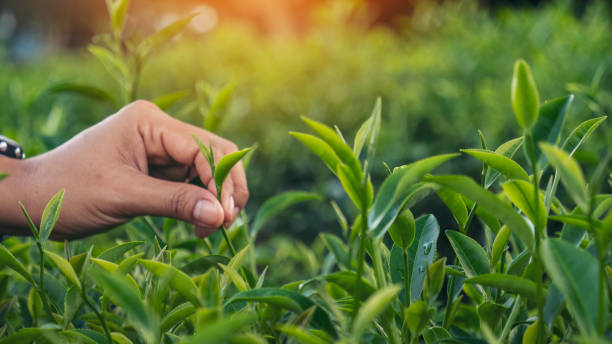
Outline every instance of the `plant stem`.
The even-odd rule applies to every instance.
[[[539,180],[536,156],[535,153],[535,144],[531,132],[527,131],[525,135],[527,146],[527,150],[531,164],[533,175],[534,199],[534,205],[535,251],[534,262],[536,265],[537,277],[536,275],[537,295],[538,321],[536,344],[540,344],[545,342],[546,331],[543,317],[544,313],[544,302],[542,274],[543,270],[542,263],[540,259],[539,251],[542,235],[541,231],[546,229],[540,227],[539,209],[540,205],[539,190]]]
[[[46,295],[44,287],[44,251],[41,243],[37,242],[38,247],[40,255],[40,266],[39,283],[38,290],[44,307],[50,318],[53,320],[53,314]]]
[[[362,210],[362,222],[360,238],[360,244],[358,254],[358,263],[356,277],[356,281],[353,296],[354,300],[353,309],[351,320],[351,324],[353,323],[357,314],[359,306],[359,300],[357,296],[359,294],[361,287],[361,278],[363,274],[364,269],[365,253],[366,238],[367,228],[367,211],[364,206]]]
[[[410,283],[408,255],[407,248],[404,248],[403,251],[404,273],[405,272],[404,276],[404,280],[405,298],[406,306],[410,306]]]
[[[84,288],[82,288],[81,291],[81,295],[84,301],[92,310],[101,323],[102,326],[109,343],[113,343],[113,341],[105,320],[105,319],[101,313],[97,309],[89,299],[86,293]]]
[[[384,269],[382,263],[382,258],[381,260],[379,245],[381,244],[377,240],[373,240],[372,245],[372,255],[374,271],[378,289],[385,287],[385,280],[383,274]]]
[[[456,280],[456,276],[451,274],[449,284],[450,295],[448,295],[445,310],[445,315],[442,327],[448,330],[450,326],[449,321],[450,323],[450,318],[452,306],[452,304],[454,300],[454,292]]]
[[[518,315],[518,312],[520,308],[521,300],[520,295],[517,295],[512,309],[508,319],[506,323],[503,328],[502,332],[499,338],[498,343],[504,343],[512,328],[512,326],[515,320]]]
[[[236,251],[227,234],[227,231],[225,225],[222,225],[221,227],[222,233],[228,247],[229,248],[232,255],[233,256],[237,255],[236,254]]]

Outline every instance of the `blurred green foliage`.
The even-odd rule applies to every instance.
[[[192,95],[168,109],[169,113],[196,125],[203,125],[200,111],[187,105],[194,97],[197,83],[202,79],[220,89],[229,82],[236,85],[230,102],[225,109],[220,133],[244,146],[258,142],[260,147],[249,171],[252,207],[256,209],[262,201],[285,189],[308,189],[342,197],[341,187],[307,151],[287,134],[289,128],[302,128],[298,116],[303,115],[337,125],[351,134],[369,113],[378,95],[383,99],[383,129],[372,174],[380,180],[385,172],[382,161],[394,166],[432,155],[455,151],[460,147],[479,147],[479,138],[475,128],[480,128],[493,148],[518,131],[509,101],[512,61],[523,56],[534,69],[542,100],[573,92],[578,100],[567,118],[566,129],[594,114],[607,113],[612,106],[612,62],[612,25],[607,7],[596,1],[577,19],[567,2],[560,1],[538,9],[484,11],[473,1],[420,5],[399,30],[369,26],[367,13],[345,1],[336,1],[314,13],[317,25],[301,36],[263,36],[236,23],[224,23],[204,36],[185,39],[153,58],[144,68],[139,97],[152,99],[169,91],[188,90]],[[14,137],[25,146],[29,156],[54,148],[81,130],[114,112],[115,108],[72,95],[51,95],[44,91],[50,84],[65,80],[116,88],[102,66],[85,51],[62,51],[37,61],[0,64],[0,118],[3,134]],[[314,238],[313,228],[330,228],[335,222],[332,207],[314,207],[281,216],[277,223],[279,233],[291,222],[291,235]],[[605,128],[594,136],[588,150],[575,156],[587,165],[595,162],[603,149],[610,149],[610,126],[604,123]],[[472,171],[477,174],[480,167],[472,159],[462,158],[447,167],[455,171]]]

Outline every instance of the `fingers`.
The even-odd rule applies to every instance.
[[[147,214],[174,218],[194,224],[198,229],[196,234],[211,233],[221,226],[225,218],[223,209],[213,193],[205,189],[190,184],[167,181],[143,175],[136,175],[130,194],[129,207],[137,216]]]
[[[150,103],[139,101],[137,111],[147,112],[149,116],[141,116],[138,129],[143,139],[148,160],[157,163],[169,163],[176,162],[189,167],[194,167],[203,183],[210,186],[212,178],[211,168],[206,160],[200,152],[199,147],[191,135],[196,135],[207,146],[212,143],[216,162],[227,154],[237,150],[236,145],[231,142],[202,129],[182,122],[167,115]],[[241,162],[233,167],[222,188],[221,201],[224,212],[224,222],[229,225],[235,218],[238,212],[244,207],[248,200],[248,188],[245,173]],[[216,188],[210,188],[211,192],[216,194]]]

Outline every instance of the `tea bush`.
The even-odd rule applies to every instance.
[[[302,118],[311,133],[293,132],[289,133],[317,156],[341,186],[348,202],[324,204],[321,192],[287,191],[264,201],[255,213],[242,212],[236,223],[203,240],[193,238],[191,225],[174,220],[143,217],[126,225],[126,234],[110,243],[81,241],[58,243],[47,241],[60,214],[64,191],[60,191],[47,204],[39,227],[30,220],[26,209],[22,209],[32,231],[33,239],[8,238],[0,246],[0,343],[360,343],[535,343],[560,342],[607,343],[612,337],[609,319],[611,282],[610,247],[612,240],[612,196],[604,191],[612,187],[608,151],[587,174],[574,157],[607,118],[601,115],[568,128],[574,95],[543,101],[529,66],[522,60],[517,60],[506,98],[522,134],[492,149],[480,130],[480,148],[461,149],[458,153],[435,155],[406,164],[386,164],[381,185],[372,182],[375,157],[386,150],[381,143],[386,123],[380,97],[369,116],[357,129],[350,145],[341,131],[307,117]],[[173,37],[190,19],[186,17],[141,42],[126,42],[120,34],[126,0],[108,1],[113,31],[90,50],[107,66],[120,86],[116,96],[102,87],[70,83],[55,84],[49,92],[77,92],[112,104],[133,100],[146,55]],[[338,231],[323,231],[311,247],[278,237],[262,249],[256,246],[256,238],[271,219],[295,205],[310,204],[331,209],[337,219]],[[200,82],[195,103],[208,129],[217,130],[234,84],[216,90]],[[250,148],[226,156],[215,165],[210,148],[195,138],[212,168],[216,185],[221,185],[229,168],[242,159],[248,168],[253,154]],[[431,174],[435,169],[463,154],[481,166],[479,181],[465,175]],[[437,217],[429,212],[415,217],[411,212],[430,197],[438,197],[452,214],[455,228],[442,231]],[[157,104],[164,108],[186,96],[181,91],[156,98]],[[436,248],[442,234],[450,241],[454,255],[444,256]],[[479,226],[484,230],[484,241],[473,240]],[[281,283],[289,275],[296,279]]]

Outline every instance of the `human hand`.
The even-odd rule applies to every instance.
[[[192,138],[193,133],[206,144],[212,143],[216,160],[238,149],[235,144],[207,131],[172,118],[151,103],[137,100],[103,121],[85,130],[61,146],[47,153],[22,161],[5,158],[0,159],[0,171],[11,173],[0,185],[3,195],[0,201],[0,222],[3,232],[22,235],[30,233],[17,201],[22,201],[36,224],[40,222],[45,204],[59,189],[66,188],[63,207],[52,237],[56,239],[80,238],[106,230],[140,215],[152,215],[172,217],[195,224],[195,235],[202,237],[212,234],[222,223],[231,224],[249,197],[244,169],[240,163],[234,166],[222,187],[221,202],[216,199],[216,189],[209,165]],[[198,175],[208,189],[185,183]]]

